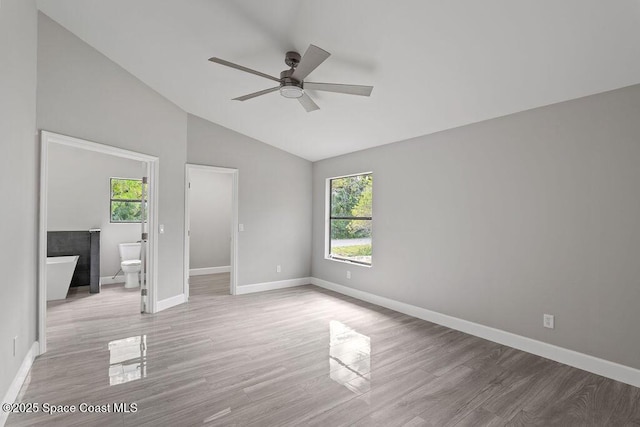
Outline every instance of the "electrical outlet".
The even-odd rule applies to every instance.
[[[15,336],[13,339],[13,356],[15,357],[17,353],[17,344],[18,336]]]
[[[543,326],[546,328],[554,329],[554,316],[549,314],[544,314],[543,317]]]
[[[280,273],[281,271],[281,265],[277,265],[276,270],[277,273]]]
[[[346,272],[346,277],[347,279],[351,279],[351,272],[349,271]]]

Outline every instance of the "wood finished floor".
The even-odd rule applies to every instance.
[[[191,302],[154,315],[139,315],[138,293],[119,286],[106,286],[98,296],[77,292],[62,303],[51,304],[48,313],[49,352],[36,359],[18,401],[75,405],[83,402],[103,406],[117,402],[137,403],[137,413],[11,414],[6,425],[77,425],[124,426],[195,425],[439,426],[550,425],[569,426],[640,425],[640,389],[315,287],[307,286],[240,296],[228,296],[229,274],[192,277]]]

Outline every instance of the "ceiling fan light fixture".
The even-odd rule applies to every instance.
[[[269,88],[232,99],[238,101],[245,101],[274,92],[279,91],[282,96],[289,99],[297,99],[301,105],[308,113],[320,108],[304,90],[305,86],[312,91],[323,91],[364,96],[370,96],[373,87],[369,86],[342,84],[309,82],[305,84],[304,79],[329,57],[331,53],[311,44],[303,56],[296,52],[292,51],[287,52],[285,56],[285,62],[290,68],[282,71],[279,78],[215,57],[209,58],[209,61],[278,82],[279,86]]]
[[[304,91],[301,87],[295,86],[291,85],[293,86],[284,86],[280,87],[280,93],[283,97],[288,98],[300,98],[304,95]]]

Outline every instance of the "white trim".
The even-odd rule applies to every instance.
[[[158,157],[132,151],[42,130],[40,138],[41,144],[39,206],[38,284],[38,330],[39,354],[45,353],[47,344],[46,333],[46,313],[47,309],[46,292],[46,263],[47,241],[47,210],[48,188],[48,146],[53,143],[134,160],[146,163],[147,175],[149,179],[149,216],[148,221],[149,233],[148,246],[149,250],[148,263],[148,303],[147,312],[154,313],[156,309],[158,267],[157,263],[158,251],[158,201],[159,161]]]
[[[100,279],[100,285],[123,284],[125,283],[125,278],[124,273],[118,273],[115,277],[111,276],[101,276]]]
[[[330,210],[331,204],[331,180],[361,175],[374,174],[373,170],[370,171],[331,177],[325,178],[325,217],[324,240],[324,259],[331,261],[345,263],[358,266],[372,268],[372,263],[368,264],[364,264],[330,257],[330,237],[331,231],[330,229],[331,225],[330,218],[331,214]]]
[[[147,271],[148,276],[147,281],[149,312],[153,313],[157,312],[157,288],[159,249],[158,239],[159,235],[159,178],[160,174],[159,167],[159,159],[147,162],[148,178],[148,187],[147,202],[149,203],[148,218],[148,233],[149,231],[147,262],[148,262]]]
[[[196,276],[221,273],[226,273],[231,271],[231,266],[218,266],[220,267],[215,267],[199,268],[189,269],[189,276]]]
[[[231,295],[237,295],[237,286],[239,262],[238,247],[239,212],[239,170],[235,169],[232,175],[232,210],[231,233],[231,252],[230,291]]]
[[[35,341],[25,356],[21,365],[3,399],[1,403],[13,403],[15,402],[24,383],[27,377],[34,360],[38,356],[39,348],[40,347],[38,341]],[[9,415],[9,412],[0,411],[0,427],[5,425]]]
[[[144,162],[153,162],[159,159],[155,156],[149,155],[129,150],[81,139],[42,130],[40,135],[50,143],[55,143],[76,148],[88,150],[114,156],[121,157]]]
[[[42,354],[46,352],[46,316],[47,312],[46,271],[47,245],[47,210],[48,188],[48,145],[47,141],[48,133],[43,131],[41,135],[40,181],[39,196],[39,233],[38,256],[38,338],[40,344],[39,353]]]
[[[356,266],[368,268],[372,268],[372,264],[367,264],[355,262],[347,259],[334,258],[327,256],[324,259],[326,260],[347,264],[354,266]]]
[[[236,295],[240,295],[245,294],[280,289],[312,284],[312,277],[305,277],[304,278],[300,278],[278,281],[259,283],[255,284],[243,285],[238,286],[236,290]]]
[[[156,313],[186,302],[185,294],[180,294],[173,297],[168,298],[163,300],[157,301],[156,309],[157,309]]]
[[[380,296],[327,281],[312,277],[311,281],[314,285],[346,295],[402,313],[460,331],[520,350],[546,358],[640,388],[640,370],[575,351],[472,322]]]
[[[112,284],[123,283],[125,282],[125,278],[123,274],[118,274],[114,279],[113,276],[104,276],[100,277],[100,285],[108,285]]]
[[[190,260],[189,229],[190,231],[190,207],[189,196],[190,170],[196,169],[228,174],[232,174],[232,198],[231,221],[230,268],[229,266],[230,278],[230,295],[236,295],[238,271],[238,221],[239,210],[238,206],[239,194],[239,169],[194,164],[186,163],[185,170],[184,229],[184,240],[183,244],[184,262],[183,292],[187,302],[190,294],[189,285],[189,276],[199,274],[192,274],[189,268]],[[202,274],[213,274],[211,273],[199,273]]]

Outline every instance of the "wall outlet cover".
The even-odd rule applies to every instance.
[[[543,317],[543,326],[546,328],[554,329],[554,316],[549,314],[544,314]]]

